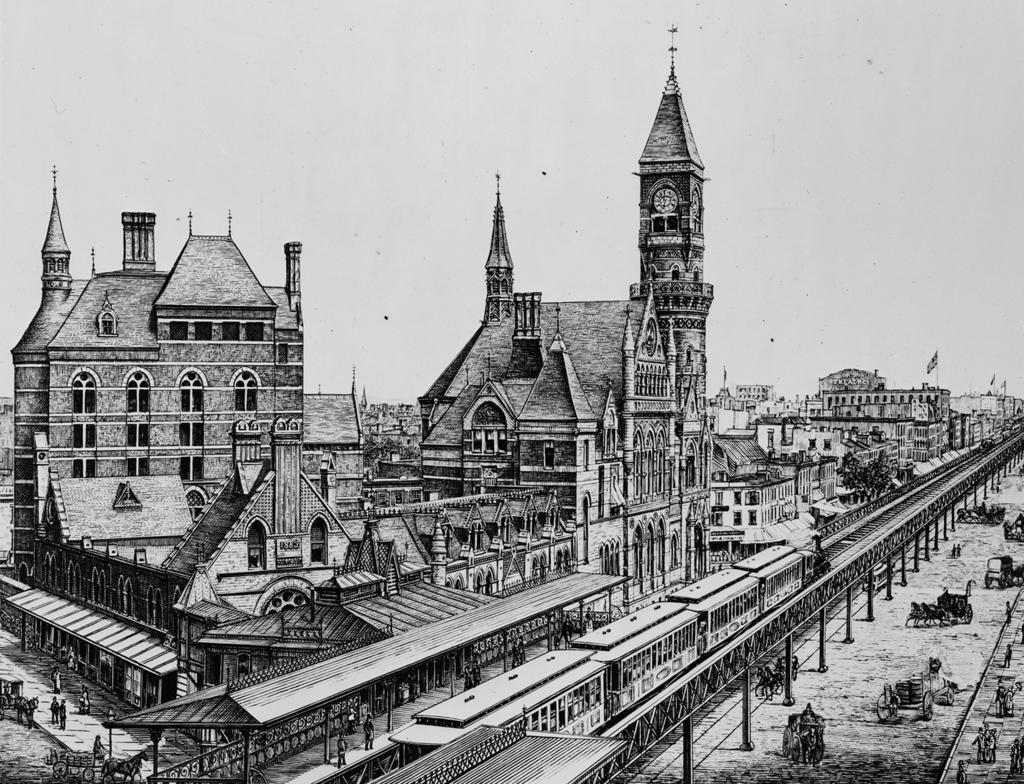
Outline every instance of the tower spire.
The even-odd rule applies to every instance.
[[[674,25],[668,29],[671,37],[671,41],[669,49],[670,55],[670,80],[675,81],[674,57],[677,50],[674,41],[675,34],[678,32],[678,27]]]
[[[55,165],[51,171],[53,179],[51,211],[46,234],[41,252],[43,270],[42,281],[44,301],[49,297],[56,296],[55,291],[66,297],[70,291],[72,282],[70,271],[70,251],[65,238],[58,203],[56,179],[57,171]]]
[[[65,239],[58,203],[56,179],[58,170],[54,166],[52,170],[53,182],[51,213],[46,236],[42,250],[42,254],[71,254]]]
[[[509,249],[500,190],[500,172],[495,172],[496,198],[493,214],[492,233],[489,254],[485,265],[486,291],[485,323],[497,323],[507,316],[511,316],[513,308],[513,264]]]

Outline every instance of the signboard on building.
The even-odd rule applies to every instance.
[[[744,532],[742,529],[720,528],[713,527],[709,529],[709,540],[713,542],[732,541],[742,541],[744,538]]]
[[[301,566],[303,562],[302,551],[302,539],[298,537],[291,537],[276,540],[276,563],[277,567],[286,566]]]

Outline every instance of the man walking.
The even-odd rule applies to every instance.
[[[348,717],[348,734],[354,734],[356,731],[356,715],[353,707],[349,712]]]
[[[347,740],[344,734],[339,733],[337,740],[338,762],[338,767],[341,768],[348,764],[346,758],[348,748]]]
[[[66,728],[67,709],[65,700],[61,700],[59,708],[59,720],[60,728],[63,732]]]
[[[1007,644],[1006,649],[1004,656],[1003,668],[1009,668],[1011,663],[1012,655],[1012,646],[1009,644]]]
[[[374,737],[374,726],[368,713],[363,726],[364,736],[364,750],[372,750]]]
[[[57,725],[59,720],[59,704],[56,696],[54,696],[50,707],[51,717],[51,725]]]

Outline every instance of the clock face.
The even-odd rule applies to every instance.
[[[678,199],[674,191],[669,188],[661,188],[654,194],[653,202],[656,212],[661,213],[670,213],[676,210]]]

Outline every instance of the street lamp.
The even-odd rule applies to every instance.
[[[107,712],[108,730],[108,754],[109,758],[113,759],[112,734],[112,729],[113,731],[112,723],[115,719],[116,715],[113,707],[109,707]]]

